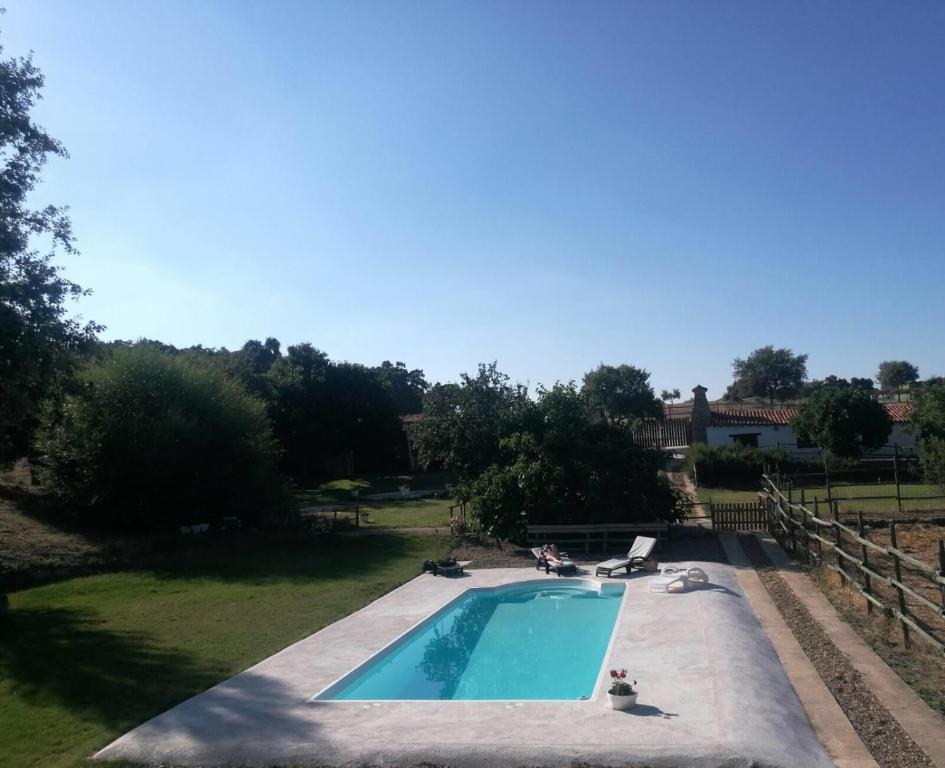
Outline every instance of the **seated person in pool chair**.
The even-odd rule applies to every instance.
[[[532,549],[533,554],[537,557],[536,568],[539,569],[544,568],[547,575],[552,570],[559,576],[566,572],[576,572],[576,565],[573,560],[569,559],[567,553],[559,552],[555,544],[547,544],[542,547]]]

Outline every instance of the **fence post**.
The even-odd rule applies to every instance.
[[[938,542],[939,570],[939,577],[945,580],[945,540],[941,539]],[[945,583],[940,581],[939,586],[941,591],[943,607],[942,610],[942,616],[945,617]]]
[[[901,519],[903,513],[901,492],[900,485],[899,471],[898,466],[899,448],[897,443],[894,448],[895,449],[893,461],[894,477],[896,488],[896,496],[898,513]]]
[[[842,537],[839,525],[839,505],[837,501],[833,501],[832,506],[832,516],[834,524],[833,528],[835,536],[835,545],[837,550],[843,554],[845,551],[842,545]],[[835,554],[836,563],[839,570],[845,572],[844,559],[841,554]],[[844,581],[842,574],[838,574],[842,586]]]
[[[895,578],[897,582],[902,583],[902,578],[900,561],[898,555],[894,552],[890,552],[893,562]],[[900,586],[896,585],[900,615],[905,616],[907,612],[903,589]],[[895,528],[895,522],[889,522],[889,530],[891,549],[898,550]],[[907,624],[901,618],[900,620],[905,648],[910,646],[909,628]]]
[[[862,510],[857,512],[858,535],[865,540],[866,534],[864,523],[863,513]],[[865,594],[872,596],[871,579],[870,575],[864,571],[863,575],[864,579],[864,585],[863,590]],[[861,558],[863,562],[863,566],[869,568],[868,553],[868,549],[866,545],[861,542]],[[866,600],[867,614],[872,613],[873,605],[871,600]]]
[[[817,542],[819,565],[823,562],[823,543],[818,539]],[[815,495],[814,500],[814,508],[815,506],[814,514],[815,518],[820,519],[819,500]],[[821,528],[817,523],[814,523],[815,528],[818,536],[820,536]]]

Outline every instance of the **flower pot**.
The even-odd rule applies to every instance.
[[[625,695],[617,695],[608,693],[608,699],[613,710],[624,711],[631,709],[636,705],[638,693],[634,693]]]

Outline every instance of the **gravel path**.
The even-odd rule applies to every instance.
[[[779,575],[754,535],[739,535],[740,543],[769,594],[799,643],[873,757],[882,768],[934,768],[933,764],[865,684],[861,676],[833,643],[820,625],[798,600],[785,580]]]

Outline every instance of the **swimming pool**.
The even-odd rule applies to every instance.
[[[573,700],[592,696],[613,631],[624,591],[623,584],[601,584],[591,581],[554,579],[493,588],[471,588],[315,697],[315,701],[414,700]]]

